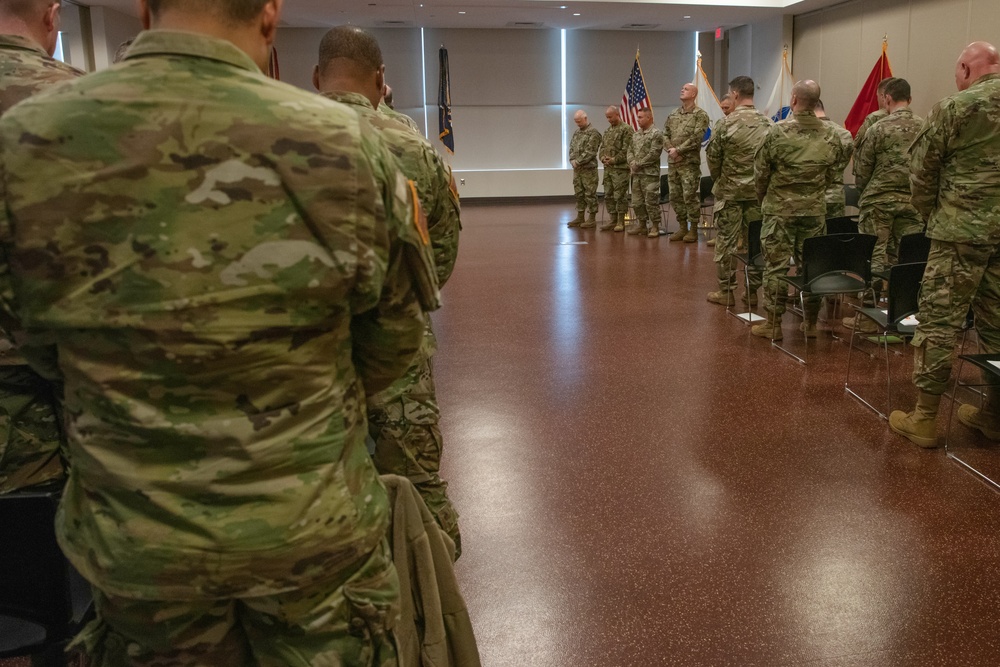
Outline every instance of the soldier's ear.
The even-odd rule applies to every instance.
[[[147,0],[139,0],[139,4],[140,20],[145,30],[149,30],[151,27],[151,14]]]
[[[381,91],[383,98],[385,95],[385,66],[383,63],[376,72],[376,79],[375,83],[378,90]]]
[[[320,88],[320,69],[318,64],[314,66],[312,80],[314,87],[317,91],[322,92]]]
[[[265,5],[261,14],[261,34],[269,46],[274,42],[280,18],[280,14],[283,0],[269,0]]]

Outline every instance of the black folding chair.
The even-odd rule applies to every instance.
[[[901,237],[897,254],[897,264],[903,264],[925,262],[928,260],[931,240],[922,232],[908,234]],[[889,270],[873,272],[874,277],[885,280],[889,280]]]
[[[750,303],[750,272],[752,267],[762,274],[765,264],[763,256],[761,238],[762,220],[749,222],[748,228],[747,247],[743,253],[738,253],[734,256],[736,260],[742,263],[744,268],[745,292],[748,309],[746,313],[737,313],[733,311],[731,306],[726,308],[728,312],[742,321],[747,325],[764,320],[765,318],[753,312],[753,307]],[[733,303],[735,304],[735,297]]]
[[[826,220],[826,235],[837,234],[858,234],[858,220],[849,216],[842,216],[840,217],[830,218]]]
[[[860,192],[855,184],[844,184],[845,202],[845,208],[852,208],[859,212],[859,208]]]
[[[715,200],[713,193],[714,182],[711,176],[703,176],[700,181],[699,187],[700,209],[700,215],[701,223],[699,226],[706,229],[714,229],[714,218],[713,211]]]
[[[883,309],[872,307],[855,307],[857,312],[850,342],[845,383],[845,391],[878,414],[883,419],[887,419],[891,411],[891,378],[889,348],[889,337],[894,336],[903,340],[912,338],[916,327],[916,322],[903,323],[918,311],[918,301],[921,284],[926,262],[897,264],[890,268],[887,308]],[[884,353],[886,376],[886,409],[884,413],[850,387],[852,354],[857,342],[868,337],[875,337],[876,344],[880,343]],[[858,317],[865,317],[877,326],[877,332],[863,332],[858,330]]]
[[[36,665],[66,667],[64,649],[68,642],[92,617],[92,601],[90,587],[70,565],[60,550],[56,541],[54,521],[62,483],[0,495],[0,632],[0,659],[32,655]]]
[[[875,235],[857,234],[821,235],[806,239],[803,244],[802,263],[797,269],[796,275],[782,276],[783,284],[791,285],[799,297],[800,313],[805,316],[805,303],[808,298],[872,292],[870,266],[870,260],[876,239]],[[781,344],[779,339],[771,339],[772,345],[805,365],[809,338],[804,334],[805,346],[802,358]],[[776,302],[779,297],[785,297],[777,286],[773,297]]]

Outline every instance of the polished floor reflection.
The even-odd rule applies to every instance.
[[[707,246],[565,228],[571,205],[467,206],[463,210],[462,254],[435,321],[440,343],[436,370],[446,446],[444,472],[462,516],[464,553],[457,566],[487,666],[524,667],[783,665],[849,666],[1000,665],[1000,496],[937,451],[922,451],[889,432],[887,424],[843,391],[848,347],[825,334],[810,349],[806,367],[749,335],[748,327],[704,299],[714,287],[712,252]],[[892,357],[894,401],[910,404],[909,351]],[[884,365],[861,358],[862,388],[884,403]],[[1000,449],[978,447],[977,456],[1000,462]],[[798,330],[786,315],[786,343]]]

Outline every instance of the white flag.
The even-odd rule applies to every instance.
[[[696,64],[696,70],[694,82],[698,89],[698,94],[696,98],[696,105],[707,113],[709,117],[709,126],[702,140],[702,149],[706,147],[710,139],[715,126],[718,121],[725,117],[720,101],[712,87],[702,67],[702,60],[699,52]],[[701,151],[701,170],[703,175],[709,175],[705,152]]]
[[[788,62],[787,46],[783,51],[781,69],[770,98],[762,111],[764,115],[769,117],[775,122],[785,119],[791,112],[790,104],[792,87],[794,82]]]

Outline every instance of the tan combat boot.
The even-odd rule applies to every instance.
[[[599,227],[599,231],[610,231],[614,229],[617,221],[617,215],[613,213],[609,215],[608,220]]]
[[[697,242],[698,238],[697,223],[689,221],[687,227],[687,232],[683,238],[684,243],[690,243]]]
[[[963,405],[958,408],[957,414],[960,421],[969,428],[978,430],[989,439],[995,441],[1000,441],[1000,408],[995,397],[996,390],[988,388],[984,407],[980,409],[968,404]]]
[[[585,221],[580,224],[580,228],[592,228],[596,227],[596,212],[590,212],[587,217]]]
[[[872,320],[870,318],[859,315],[843,318],[842,325],[846,328],[853,331],[855,327],[855,322],[857,319],[857,331],[864,333],[875,333],[879,330],[877,324]]]
[[[675,242],[682,241],[687,233],[686,222],[684,221],[679,221],[679,229],[669,236],[669,241]]]
[[[617,223],[614,227],[614,232],[623,232],[625,228],[626,214],[619,214],[617,219]]]
[[[579,227],[584,221],[584,211],[580,209],[577,213],[577,217],[567,223],[567,227]]]
[[[807,315],[806,319],[801,323],[799,328],[804,334],[806,338],[818,338],[817,315]]]
[[[913,412],[893,411],[889,418],[889,423],[892,430],[905,437],[918,446],[924,448],[933,448],[937,446],[936,419],[941,399],[941,395],[934,395],[921,391],[918,395],[916,407]]]
[[[716,291],[708,294],[707,297],[708,302],[726,306],[735,306],[735,301],[732,292],[726,292]]]
[[[706,246],[710,247],[714,247],[716,244],[716,240],[717,239],[714,238],[710,239],[706,242]]]
[[[773,315],[769,313],[765,322],[755,325],[751,328],[751,334],[755,336],[766,338],[773,340],[782,340],[782,332],[780,319],[776,319]]]
[[[645,234],[647,225],[645,221],[636,220],[631,227],[627,230],[627,234],[634,235]]]

